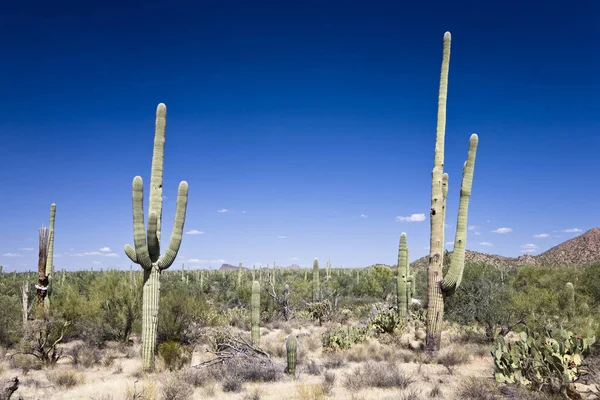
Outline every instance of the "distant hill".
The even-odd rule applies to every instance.
[[[581,235],[561,243],[538,255],[533,256],[528,254],[518,257],[507,257],[483,253],[467,250],[465,254],[465,258],[467,262],[476,263],[481,262],[499,267],[512,267],[526,265],[553,266],[581,266],[591,264],[596,262],[600,262],[600,226],[589,230]],[[426,268],[428,263],[428,256],[424,256],[415,261],[410,265],[417,269],[422,268]]]
[[[230,264],[222,264],[222,265],[219,270],[238,270],[239,266],[235,266]],[[249,269],[247,268],[242,266],[243,271],[244,270]]]

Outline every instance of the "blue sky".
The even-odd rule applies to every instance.
[[[10,2],[0,16],[0,88],[0,160],[0,263],[8,270],[35,270],[37,263],[37,228],[48,223],[50,203],[57,203],[55,252],[57,268],[129,268],[122,246],[132,242],[131,180],[141,174],[148,194],[156,104],[165,102],[168,110],[164,186],[163,245],[171,230],[178,182],[186,179],[191,187],[185,231],[203,233],[185,235],[176,266],[217,267],[222,263],[309,265],[314,256],[345,268],[395,262],[400,232],[407,232],[412,261],[428,253],[430,190],[443,33],[452,32],[446,143],[446,170],[450,175],[446,241],[453,241],[461,173],[471,132],[480,137],[470,209],[467,248],[515,257],[526,251],[536,254],[600,224],[596,210],[600,189],[593,179],[598,171],[600,60],[596,39],[600,5],[597,1],[562,2],[506,1],[494,5],[471,1],[440,2],[346,1],[289,2],[102,2],[93,7],[79,2]],[[397,218],[420,214],[426,217],[404,222]]]

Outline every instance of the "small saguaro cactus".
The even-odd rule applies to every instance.
[[[567,315],[570,320],[574,317],[575,311],[574,313],[575,307],[575,299],[574,286],[571,282],[567,282],[565,285],[566,292],[567,296]]]
[[[314,302],[320,301],[320,286],[319,265],[318,258],[315,258],[313,262],[313,299]]]
[[[297,340],[295,335],[290,334],[286,341],[287,363],[286,373],[290,375],[294,376],[296,371],[297,351]]]
[[[258,281],[254,281],[252,285],[251,302],[251,332],[252,346],[256,347],[260,347],[260,284]]]
[[[241,287],[242,276],[243,272],[242,267],[242,262],[239,263],[239,264],[237,276],[237,286],[240,287]]]
[[[478,138],[476,134],[471,135],[469,145],[467,160],[464,164],[460,194],[458,217],[453,253],[450,265],[445,277],[443,275],[444,231],[448,185],[448,175],[444,173],[444,149],[446,118],[446,110],[451,37],[450,32],[446,32],[444,36],[443,53],[438,102],[438,108],[434,162],[432,174],[430,222],[431,229],[430,238],[430,252],[427,272],[428,278],[428,297],[426,331],[426,349],[431,352],[440,349],[444,306],[444,297],[452,295],[461,283],[464,266],[467,226],[468,206],[471,193]]]
[[[161,236],[163,171],[166,122],[166,106],[162,103],[157,106],[150,191],[147,232],[145,228],[143,202],[143,182],[140,176],[135,177],[132,184],[134,239],[134,247],[126,245],[124,250],[126,255],[135,263],[140,265],[144,271],[143,286],[142,331],[142,370],[147,371],[152,371],[154,366],[160,291],[160,276],[162,271],[170,267],[175,260],[181,244],[188,199],[188,184],[184,181],[180,182],[177,197],[175,219],[169,244],[165,253],[161,257],[160,250],[160,242]]]
[[[399,318],[406,318],[408,314],[408,301],[410,290],[408,281],[407,260],[407,240],[406,233],[402,232],[400,239],[398,254],[397,286],[397,310]]]

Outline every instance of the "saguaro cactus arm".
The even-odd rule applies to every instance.
[[[460,285],[464,269],[466,244],[467,226],[468,206],[471,193],[474,170],[478,140],[477,134],[472,134],[470,138],[467,160],[464,165],[461,185],[459,207],[454,245],[454,248],[449,269],[441,284],[443,290],[447,295],[451,295]]]
[[[56,203],[51,204],[50,213],[49,237],[48,242],[47,258],[46,262],[45,271],[47,277],[53,274],[53,258],[54,236],[54,230],[56,210]]]
[[[186,214],[188,198],[188,182],[182,181],[179,186],[178,193],[176,210],[175,219],[168,248],[164,255],[163,255],[158,262],[160,270],[166,269],[171,266],[175,259],[179,250],[182,241],[182,237]]]

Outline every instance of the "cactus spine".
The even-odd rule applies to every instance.
[[[255,348],[260,346],[260,325],[259,327],[260,319],[260,284],[258,281],[254,281],[252,285],[251,304],[251,333],[252,344]]]
[[[320,294],[319,267],[318,258],[315,258],[313,262],[313,301],[315,302],[320,301]]]
[[[407,266],[407,242],[406,233],[402,232],[400,239],[398,257],[397,284],[397,308],[398,316],[402,318],[407,317],[408,311],[408,300],[410,290],[407,278],[408,273]]]
[[[471,191],[478,138],[476,134],[471,135],[469,145],[468,156],[463,168],[458,217],[453,254],[449,270],[444,278],[442,271],[444,236],[444,224],[448,176],[443,172],[444,162],[444,148],[446,117],[446,109],[451,36],[449,31],[444,34],[443,56],[440,80],[434,163],[432,178],[430,221],[431,228],[430,239],[430,251],[428,269],[428,298],[426,332],[426,350],[431,351],[439,350],[441,341],[441,335],[444,305],[444,296],[452,295],[461,282],[464,265],[468,207]]]
[[[126,245],[124,250],[126,255],[135,263],[139,264],[144,271],[143,288],[142,331],[142,370],[151,372],[154,368],[160,289],[160,276],[162,271],[170,267],[173,263],[180,247],[185,219],[188,197],[188,184],[184,181],[180,182],[177,197],[175,219],[169,244],[165,253],[161,257],[160,250],[162,212],[162,194],[166,116],[166,106],[162,103],[157,106],[151,179],[147,233],[145,229],[143,203],[143,181],[139,175],[134,178],[132,184],[132,197],[134,229],[134,247]]]
[[[294,334],[288,336],[286,341],[287,363],[287,367],[286,372],[290,375],[294,376],[296,371],[297,349],[297,340]]]

